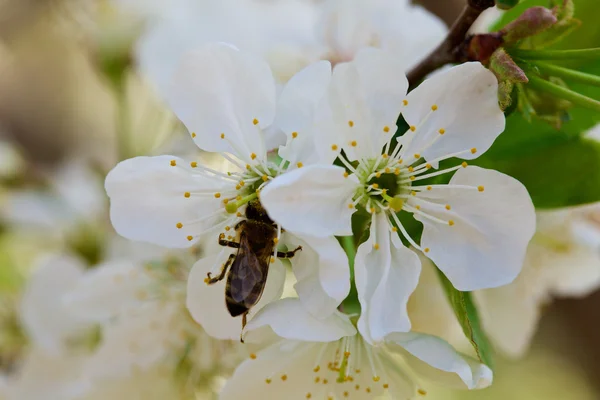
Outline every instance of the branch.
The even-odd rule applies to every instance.
[[[407,77],[411,88],[415,87],[424,77],[433,71],[449,63],[458,62],[461,55],[459,50],[461,45],[465,40],[468,32],[470,28],[483,11],[495,5],[495,0],[468,0],[467,4],[460,15],[451,27],[445,40],[414,68],[407,74]]]

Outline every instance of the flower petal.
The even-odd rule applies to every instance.
[[[402,109],[402,114],[409,125],[416,127],[413,139],[403,150],[404,154],[419,154],[429,161],[444,156],[463,151],[458,157],[465,159],[474,159],[489,149],[492,144],[505,127],[505,117],[498,104],[497,94],[498,86],[496,77],[479,63],[469,62],[449,69],[433,76],[425,81],[409,94],[407,98],[408,104]]]
[[[369,239],[359,246],[355,261],[355,280],[362,311],[358,324],[359,329],[365,340],[371,344],[383,341],[387,334],[394,332],[408,332],[411,328],[411,323],[407,311],[408,300],[417,285],[421,268],[420,261],[415,253],[404,246],[396,234],[392,234],[395,239],[390,238],[389,225],[385,214],[380,213],[373,216]]]
[[[492,384],[493,372],[486,366],[469,357],[456,352],[447,342],[435,336],[413,332],[408,333],[394,333],[388,336],[388,340],[400,346],[409,354],[405,358],[411,367],[419,374],[430,378],[435,381],[459,388],[478,389],[487,387]]]
[[[299,236],[286,232],[284,244],[288,243],[288,250],[300,245],[303,247],[301,251],[296,253],[291,261],[294,273],[297,280],[294,288],[305,308],[318,318],[325,318],[334,313],[339,305],[346,297],[350,290],[350,273],[347,256],[337,241],[334,237],[318,238],[305,235]]]
[[[138,157],[120,162],[108,175],[105,184],[107,193],[111,200],[110,213],[112,223],[116,231],[129,239],[148,242],[168,247],[188,247],[195,242],[188,240],[188,235],[196,239],[198,235],[222,221],[227,214],[218,212],[222,205],[221,199],[215,198],[215,193],[233,190],[232,183],[213,177],[194,173],[192,168],[184,160],[171,156],[158,156],[156,157]]]
[[[250,54],[239,51],[232,46],[221,43],[213,43],[185,55],[174,77],[168,99],[170,104],[177,115],[191,132],[195,133],[194,140],[199,147],[207,151],[230,152],[249,162],[251,153],[255,153],[262,161],[266,155],[264,139],[261,130],[272,124],[275,114],[275,82],[268,64]],[[220,138],[223,133],[227,141]]]
[[[193,267],[189,275],[187,285],[187,297],[186,301],[187,307],[195,321],[199,323],[209,335],[219,339],[226,339],[239,340],[241,331],[241,317],[232,318],[227,309],[225,301],[225,280],[211,285],[206,285],[205,280],[209,271],[215,276],[219,273],[220,267],[227,259],[232,250],[227,249],[218,254],[206,257],[198,261]],[[285,270],[281,261],[277,260],[269,265],[268,278],[260,301],[251,309],[253,314],[269,303],[280,297],[282,292],[285,278]]]
[[[337,340],[345,336],[350,336],[355,334],[356,330],[348,318],[348,317],[338,312],[336,312],[323,319],[317,319],[305,309],[301,301],[296,298],[286,298],[271,303],[267,305],[248,322],[246,338],[252,341],[252,331],[268,325],[277,335],[285,339],[311,341],[312,342],[328,342]]]
[[[358,184],[352,176],[345,178],[345,169],[335,166],[312,165],[289,172],[277,177],[267,185],[261,192],[261,201],[271,218],[286,229],[298,234],[320,237],[326,237],[334,235],[351,235],[351,216],[354,210],[348,207]]]
[[[314,127],[314,117],[317,106],[324,95],[331,79],[331,64],[327,61],[320,61],[307,67],[292,77],[283,90],[279,98],[277,106],[277,114],[275,120],[275,125],[284,131],[288,135],[288,140],[285,146],[280,147],[279,155],[290,162],[293,167],[299,162],[306,166],[319,161],[319,154],[316,149],[313,137],[316,133]]]
[[[452,178],[448,187],[437,187],[420,193],[415,197],[423,212],[443,220],[453,222],[443,223],[434,221],[415,213],[415,218],[424,224],[421,247],[430,249],[426,254],[439,267],[458,290],[467,291],[501,286],[513,281],[521,270],[527,246],[535,231],[535,214],[533,205],[525,187],[518,181],[502,173],[477,167],[470,166],[458,170]],[[472,188],[453,188],[452,185],[464,185]]]
[[[84,267],[79,260],[69,257],[55,255],[57,256],[48,256],[40,260],[37,270],[29,280],[21,301],[20,316],[27,333],[34,343],[42,348],[51,355],[59,355],[64,349],[68,338],[84,328],[86,324],[69,310],[62,302],[62,295],[73,288],[84,274]]]

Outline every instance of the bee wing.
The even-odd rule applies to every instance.
[[[240,239],[240,247],[238,253],[230,271],[230,295],[233,300],[250,308],[258,302],[262,294],[266,282],[268,267],[268,257],[264,259],[252,251],[249,246],[248,240],[244,234]]]

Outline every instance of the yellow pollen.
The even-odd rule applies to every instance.
[[[192,168],[196,168],[197,166],[197,162],[191,162],[190,165]]]
[[[246,169],[249,170],[251,169],[251,166],[248,164],[246,164]]]
[[[346,170],[344,173],[344,177],[346,178],[350,175],[349,174]]]
[[[239,185],[243,187],[245,184],[245,183],[243,180],[239,182]]]
[[[448,223],[449,226],[453,226],[454,225],[454,221],[453,220],[449,220]]]
[[[262,178],[262,180],[266,182],[268,180],[268,176],[266,175],[264,175],[260,178]]]
[[[223,202],[224,205],[227,205],[229,201],[229,199],[224,199]]]
[[[420,154],[416,153],[418,154],[414,154],[415,159],[419,159],[420,158]]]
[[[408,100],[404,99],[406,100],[403,100],[403,105],[406,106],[408,105]]]
[[[265,382],[268,384],[272,383],[271,382],[271,379],[267,378],[266,380],[265,378]]]
[[[349,202],[348,207],[349,209],[353,209],[354,208],[354,204],[350,203]]]
[[[338,146],[334,144],[331,146],[331,150],[336,151],[338,148]]]
[[[184,195],[184,197],[189,198],[191,196],[190,192],[185,192]]]
[[[297,132],[292,132],[292,138],[297,138],[298,134]]]
[[[307,399],[309,399],[313,396],[312,395],[311,393],[307,393],[306,396]]]
[[[323,384],[327,384],[328,383],[328,379],[323,379]]]
[[[315,372],[319,372],[320,370],[320,366],[316,366],[313,370]]]
[[[416,129],[416,127],[414,126],[410,126],[410,130],[414,132]]]
[[[328,396],[327,399],[330,400],[334,400],[334,397],[330,396]]]
[[[404,163],[403,162],[403,159],[401,159],[397,162],[400,164]]]
[[[438,108],[439,107],[435,104],[431,106],[432,111],[436,111]]]
[[[355,389],[358,390],[360,389],[360,385],[356,384],[358,385],[355,385]]]
[[[181,222],[178,222],[176,225],[177,228],[180,229],[184,226],[183,225]]]
[[[192,133],[191,136],[193,138],[197,137],[196,136],[196,133]]]
[[[380,378],[379,376],[373,376],[373,381],[375,382],[379,382]]]
[[[432,190],[432,186],[427,186],[427,190],[429,191]]]
[[[257,155],[255,153],[251,153],[251,155],[250,156],[252,160],[256,159]]]
[[[398,228],[396,227],[392,227],[392,231],[395,232],[399,231],[398,230]]]
[[[427,253],[431,250],[429,248],[425,248],[424,251],[426,253]]]
[[[401,171],[400,168],[395,168],[394,173],[395,175],[399,175]]]
[[[420,205],[416,205],[415,207],[418,211],[419,209],[420,211],[421,207]]]
[[[229,226],[225,226],[225,230],[228,231],[232,228]]]
[[[372,214],[376,212],[376,209],[373,207],[370,208],[370,213],[372,213]]]
[[[391,130],[390,129],[389,126],[385,126],[383,129],[384,132],[387,133]]]
[[[445,133],[445,129],[441,128],[442,129],[438,129],[440,130],[438,131],[440,135],[444,135]]]
[[[368,393],[372,392],[371,391],[371,388],[369,387],[368,387],[364,390]]]
[[[221,139],[225,139],[225,134],[223,133],[220,134]]]
[[[275,262],[275,257],[272,256],[270,259],[270,262],[273,263]]]
[[[432,167],[432,165],[428,163],[427,165],[426,163],[426,169],[431,169]]]
[[[417,392],[420,395],[424,396],[428,393],[426,391],[422,389],[418,389]]]
[[[277,237],[273,239],[273,243],[276,244],[278,244],[279,240]]]
[[[380,247],[379,244],[375,243],[374,242],[373,247],[375,250],[379,250]]]
[[[193,236],[187,236],[187,240],[190,241],[192,241],[193,240]]]
[[[171,160],[170,163],[171,166],[176,166],[176,160]]]
[[[204,280],[204,283],[209,284],[210,280],[207,276]]]
[[[416,177],[415,176],[411,176],[408,178],[412,181],[416,179]]]
[[[380,187],[379,186],[377,183],[373,183],[372,186],[372,187],[376,189]]]
[[[472,154],[474,154],[478,151],[477,150],[476,148],[472,148],[471,151]]]
[[[253,120],[253,124],[256,125],[258,125],[259,121],[258,119],[254,118]]]
[[[411,194],[412,196],[416,196],[417,193],[414,191],[412,191]]]
[[[466,163],[468,162],[464,162],[460,165],[464,168],[466,168],[468,164]]]
[[[352,147],[356,147],[357,146],[357,142],[355,141],[351,141],[350,143]]]
[[[387,159],[389,157],[388,154],[382,154],[382,158],[385,159]]]
[[[380,178],[381,176],[381,172],[377,172],[375,176],[376,178]]]
[[[385,168],[385,173],[390,173],[391,171],[392,170],[388,167]]]
[[[316,382],[314,383],[319,383],[320,381],[320,377],[316,377],[314,381]]]
[[[478,186],[478,190],[479,192],[483,192],[484,190],[484,186]]]
[[[235,188],[237,189],[235,190],[240,190],[241,188],[241,187],[238,183]]]
[[[287,379],[287,375],[285,374],[281,376],[281,380],[284,381],[288,380]]]
[[[238,201],[242,200],[242,196],[241,195],[237,195],[236,198],[237,202]]]
[[[414,170],[415,169],[411,166],[408,167],[409,172],[413,172]]]
[[[251,355],[250,353],[250,358],[253,359],[253,360],[257,358],[256,354],[252,353]]]
[[[343,393],[344,397],[348,397],[349,396],[349,392],[347,391],[346,391]]]
[[[354,122],[351,120],[349,120],[348,123],[349,127],[353,127],[354,126]]]
[[[299,162],[296,164],[298,168],[302,168],[303,167],[303,163],[301,162]]]
[[[217,193],[214,194],[215,199],[216,198],[220,198],[221,196],[221,194],[217,192]]]
[[[384,385],[383,383],[383,388],[386,389],[388,389],[389,386],[386,382]]]

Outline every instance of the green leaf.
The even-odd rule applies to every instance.
[[[512,176],[520,181],[527,187],[536,208],[554,208],[578,205],[600,201],[600,143],[593,140],[581,138],[577,138],[565,141],[558,140],[554,143],[531,150],[524,146],[524,151],[509,158],[495,159],[483,156],[471,163],[484,167],[494,169]]]
[[[438,270],[441,282],[451,305],[465,335],[471,343],[480,361],[493,369],[493,360],[490,342],[482,328],[481,323],[477,309],[470,292],[462,292],[457,290],[441,271]]]

